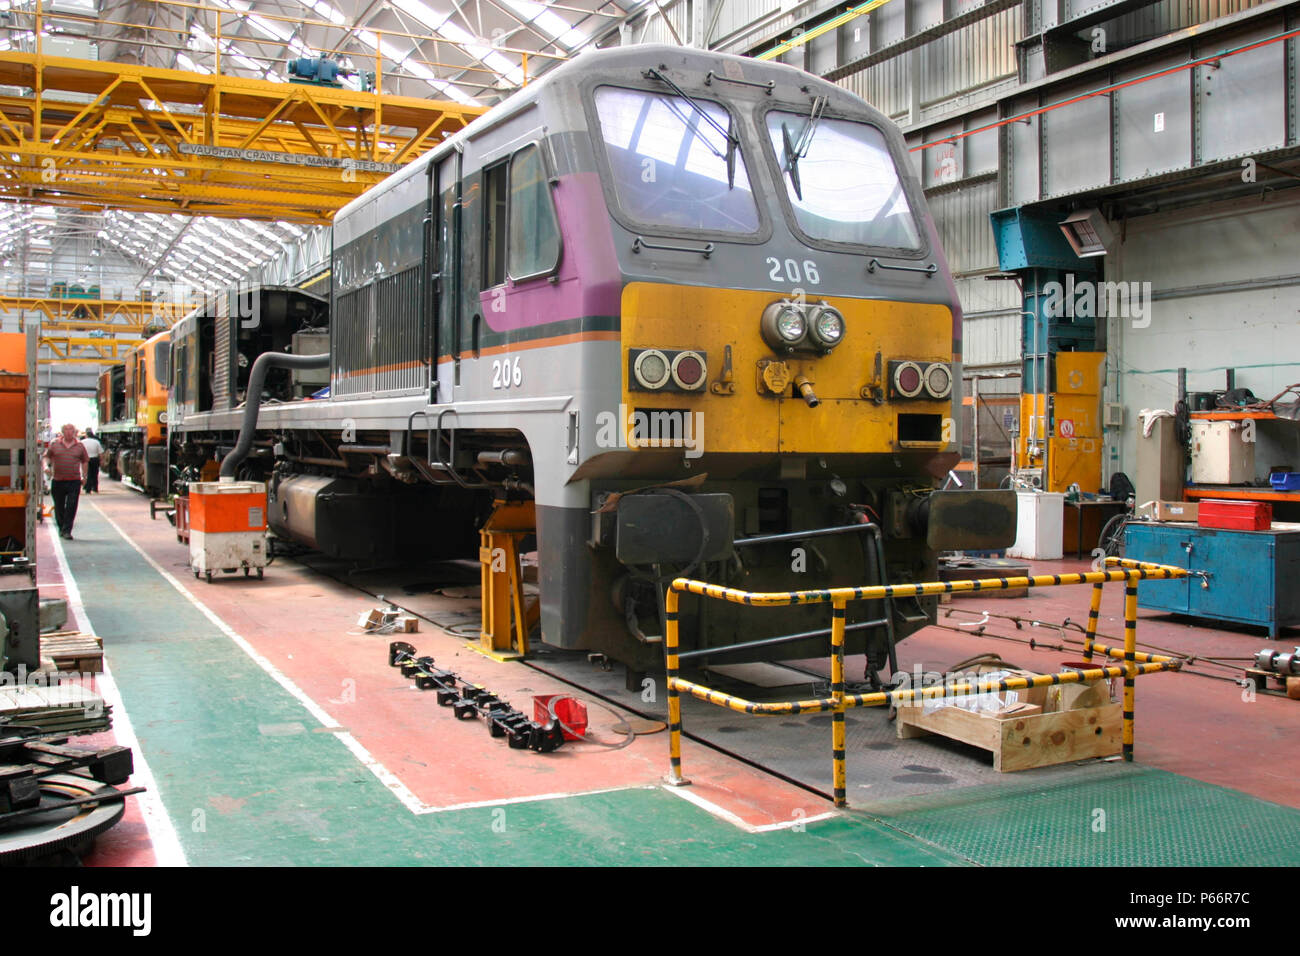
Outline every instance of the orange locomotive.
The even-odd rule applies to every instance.
[[[170,332],[163,331],[146,340],[128,354],[125,364],[112,367],[100,375],[98,385],[99,428],[98,436],[105,449],[103,466],[109,477],[124,480],[152,496],[162,495],[167,487],[167,383],[170,377]]]

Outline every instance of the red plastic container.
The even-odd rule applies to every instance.
[[[574,741],[583,739],[587,728],[588,716],[585,704],[570,695],[534,695],[534,721],[541,724],[549,723],[552,718],[551,712],[553,708],[555,717],[560,721],[565,741]]]
[[[1200,503],[1198,513],[1198,526],[1219,529],[1254,531],[1269,530],[1272,522],[1272,504],[1264,502],[1212,499],[1203,499]]]

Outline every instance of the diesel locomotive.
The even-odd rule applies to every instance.
[[[1014,495],[938,490],[958,457],[962,314],[938,237],[899,131],[879,112],[841,88],[788,66],[676,47],[639,46],[587,52],[552,71],[359,198],[335,216],[329,303],[296,289],[232,290],[223,309],[200,309],[171,330],[169,422],[173,471],[193,475],[223,459],[223,473],[269,481],[269,521],[277,534],[341,558],[370,562],[477,556],[477,526],[502,503],[528,503],[535,517],[541,639],[551,646],[603,653],[637,673],[662,667],[663,588],[678,573],[756,592],[933,579],[939,549],[1001,546],[1014,532]],[[751,608],[684,599],[682,642],[729,662],[820,656],[826,647],[824,607]],[[867,653],[873,677],[899,639],[926,622],[928,606],[913,601],[850,609],[848,653]]]
[[[98,437],[104,447],[102,467],[108,477],[129,482],[140,490],[153,495],[160,495],[168,488],[167,442],[167,409],[170,380],[169,359],[171,334],[168,330],[153,335],[129,352],[124,364],[114,366],[100,374],[97,381]]]

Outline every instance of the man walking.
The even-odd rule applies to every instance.
[[[56,521],[62,538],[71,540],[81,487],[89,459],[86,449],[76,437],[76,427],[71,424],[64,424],[61,430],[61,435],[49,444],[45,458],[50,462],[52,471],[51,492],[54,502]]]
[[[85,431],[85,437],[81,440],[88,456],[88,461],[84,489],[86,493],[98,493],[98,478],[103,447],[95,437],[92,429],[88,427]]]

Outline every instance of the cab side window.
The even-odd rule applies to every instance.
[[[537,145],[529,145],[515,153],[510,163],[509,271],[511,278],[518,280],[551,272],[558,264],[561,248],[559,228],[547,173]]]
[[[484,288],[502,285],[508,278],[517,281],[550,274],[558,267],[561,251],[560,231],[546,168],[537,144],[529,144],[514,153],[510,159],[484,170]]]

